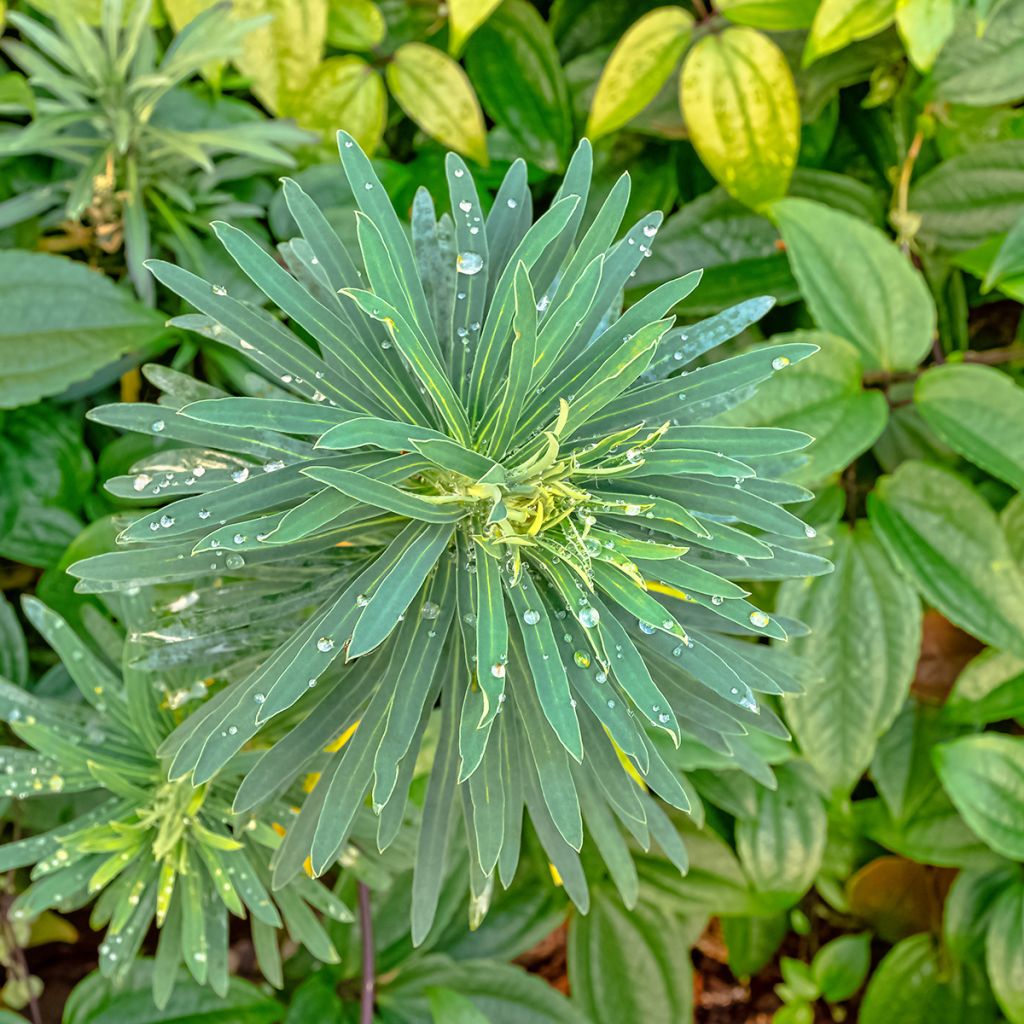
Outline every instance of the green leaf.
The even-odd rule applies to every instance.
[[[327,32],[328,0],[234,0],[233,13],[238,19],[270,15],[266,23],[248,32],[244,38],[242,54],[234,60],[241,71],[251,80],[253,92],[272,113],[301,115],[301,97],[311,80],[320,61]]]
[[[1024,490],[1024,390],[1008,375],[995,368],[981,365],[948,363],[928,369],[918,380],[914,394],[915,405],[925,420],[940,438],[965,458],[1018,490]]]
[[[475,31],[488,20],[501,4],[503,0],[448,0],[449,35],[448,48],[451,55],[456,58],[461,52],[466,42]]]
[[[568,958],[573,1000],[594,1024],[620,1024],[624,1022],[687,1021],[692,1017],[693,986],[687,957],[681,953],[686,949],[679,918],[645,903],[627,912],[619,900],[604,888],[595,888],[593,904],[587,916],[576,915],[571,919],[568,938]]]
[[[508,592],[533,678],[533,688],[546,719],[563,747],[578,761],[582,759],[582,743],[575,703],[571,696],[561,652],[555,639],[551,620],[541,602],[534,583],[525,575],[519,585]],[[532,745],[535,739],[531,733],[528,737]]]
[[[841,936],[829,942],[816,953],[811,965],[813,974],[822,996],[830,1002],[841,1002],[853,996],[862,985],[869,972],[871,961],[871,935],[867,932],[858,934]]]
[[[736,202],[722,188],[715,188],[687,204],[667,219],[659,231],[650,257],[642,261],[631,284],[644,289],[675,279],[682,267],[702,267],[701,285],[679,309],[695,316],[715,314],[732,304],[766,295],[774,296],[781,303],[791,302],[800,297],[785,254],[778,247],[778,233],[770,221]]]
[[[1000,246],[985,276],[982,288],[986,292],[1008,280],[1024,275],[1024,216],[1022,216],[1010,230]]]
[[[967,724],[980,725],[1024,716],[1024,659],[1011,653],[987,649],[969,662],[960,673],[943,708],[943,713],[950,721]]]
[[[807,200],[786,199],[774,204],[771,211],[783,236],[794,273],[814,319],[821,328],[852,342],[861,352],[867,369],[912,370],[929,350],[937,321],[934,303],[923,278],[888,238],[877,229],[851,216]],[[837,238],[844,239],[841,247],[834,244]]]
[[[715,8],[732,23],[770,31],[780,31],[809,28],[820,0],[718,0]]]
[[[860,1010],[859,1024],[923,1024],[934,1019],[931,1005],[939,986],[939,957],[929,934],[919,934],[903,940],[892,948],[875,971],[867,988]]]
[[[896,12],[897,0],[823,0],[815,15],[804,51],[803,63],[805,67],[822,57],[846,46],[855,41],[868,38],[882,31],[892,23]]]
[[[1019,218],[1024,199],[1024,139],[1011,140],[974,145],[965,152],[941,163],[923,175],[912,186],[909,197],[909,211],[922,219],[916,238],[929,246],[948,250],[959,251],[977,246],[993,235],[1009,232]]]
[[[772,342],[805,341],[818,345],[820,350],[814,357],[772,377],[762,385],[756,396],[720,417],[716,422],[732,425],[753,425],[792,428],[815,438],[801,454],[801,460],[792,470],[793,459],[788,453],[759,462],[759,471],[771,476],[776,466],[792,481],[807,484],[818,483],[849,466],[880,437],[888,420],[888,405],[880,391],[861,388],[862,362],[857,349],[844,339],[823,332],[799,331],[786,335],[775,335]]]
[[[882,478],[868,500],[869,518],[894,562],[914,584],[925,599],[941,611],[946,617],[988,644],[1024,655],[1024,584],[997,519],[989,505],[960,476],[936,466],[912,461],[903,464],[894,474]]]
[[[29,671],[27,643],[15,610],[5,597],[0,594],[0,677],[22,687],[28,682]]]
[[[75,987],[64,1009],[63,1024],[215,1024],[275,1024],[282,1019],[283,1009],[279,1003],[265,995],[254,984],[239,978],[230,978],[228,992],[222,996],[196,983],[183,969],[179,970],[170,999],[163,1009],[156,1009],[150,989],[156,964],[154,960],[141,959],[133,965],[125,981],[117,987],[95,970]]]
[[[359,56],[347,55],[329,58],[319,63],[306,86],[294,99],[293,112],[301,126],[319,132],[325,142],[333,146],[336,132],[339,128],[347,131],[370,155],[377,148],[386,125],[387,111],[387,96],[383,81],[378,72]]]
[[[691,140],[705,166],[731,195],[755,209],[785,195],[795,165],[800,142],[800,114],[794,79],[781,50],[764,35],[753,29],[741,27],[707,35],[696,44],[686,58],[681,75],[681,103]]]
[[[1024,61],[1024,10],[1017,2],[994,4],[990,19],[981,32],[980,15],[976,18],[974,12],[962,11],[955,33],[939,55],[928,83],[937,99],[953,103],[981,107],[1012,102],[1024,97],[1024,85],[1019,71]]]
[[[933,753],[936,769],[948,794],[972,830],[997,852],[1014,860],[1024,860],[1024,740],[996,733],[985,733],[964,737],[935,747]]]
[[[429,993],[438,988],[451,989],[467,999],[493,1024],[587,1024],[586,1018],[562,995],[541,978],[513,965],[494,960],[476,959],[454,961],[443,955],[432,954],[403,966],[397,977],[379,990],[379,1001],[390,1019],[423,1022],[430,1020]]]
[[[427,990],[433,1021],[437,1024],[488,1024],[488,1019],[476,1007],[472,1001],[453,990],[445,988],[431,988]]]
[[[649,11],[627,29],[618,41],[601,74],[592,100],[585,133],[593,141],[615,130],[628,122],[653,100],[675,69],[692,36],[693,16],[681,7],[667,6]]]
[[[548,27],[535,7],[524,0],[505,0],[498,11],[475,34],[466,54],[466,68],[484,108],[497,125],[507,130],[525,159],[549,171],[557,172],[564,169],[573,138],[571,105],[564,71]]]
[[[1002,892],[994,903],[985,941],[985,962],[996,999],[1010,1024],[1022,1024],[1024,1020],[1024,943],[1020,942],[1024,930],[1024,884],[1018,881]]]
[[[372,479],[358,472],[330,467],[316,467],[303,470],[303,474],[328,485],[360,502],[390,511],[408,518],[430,523],[447,523],[456,522],[467,514],[467,509],[458,505],[442,505],[384,482]]]
[[[925,73],[931,68],[944,45],[954,31],[957,8],[956,0],[897,0],[895,21],[901,38],[911,61],[920,72]]]
[[[728,962],[730,970],[739,979],[755,974],[773,960],[783,941],[790,931],[789,913],[781,912],[771,916],[721,917],[722,934],[728,951]]]
[[[471,83],[460,66],[438,49],[419,42],[412,42],[401,45],[384,71],[392,94],[405,113],[427,134],[445,146],[483,165],[488,163],[486,133],[482,113]]]
[[[793,651],[814,666],[815,679],[806,683],[805,693],[784,701],[785,716],[795,737],[828,794],[847,798],[873,758],[877,740],[892,724],[910,689],[919,653],[921,632],[919,603],[912,587],[894,570],[867,522],[861,520],[853,530],[840,525],[834,532],[834,544],[828,555],[835,565],[834,573],[809,580],[783,583],[778,602],[779,613],[808,623],[810,635],[789,641]]]
[[[955,958],[962,960],[975,959],[983,948],[994,908],[1001,894],[1019,881],[1017,865],[1004,864],[993,869],[961,871],[954,880],[947,895],[943,916],[943,938],[946,946]]]
[[[51,404],[41,404],[6,413],[0,424],[0,467],[5,485],[0,494],[0,555],[12,560],[42,567],[54,565],[66,547],[82,528],[79,513],[91,487],[93,474],[92,459],[84,443],[80,419]]]
[[[128,351],[148,346],[164,333],[163,317],[133,300],[129,292],[77,261],[41,253],[9,251],[0,253],[0,303],[5,311],[0,329],[0,358],[5,368],[0,379],[0,409],[30,404],[45,396],[58,394],[71,384],[87,378]],[[60,302],[52,301],[55,294],[62,296]]]
[[[383,42],[387,28],[384,16],[377,4],[369,0],[328,0],[328,16],[326,32],[326,39],[330,45],[339,49],[357,51],[371,50]]]
[[[826,839],[826,817],[823,802],[801,772],[786,766],[776,769],[778,790],[759,789],[756,816],[737,821],[736,832],[737,853],[766,909],[781,909],[796,902],[810,886],[821,864]]]

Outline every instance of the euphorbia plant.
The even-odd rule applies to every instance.
[[[622,290],[653,245],[662,216],[653,212],[619,235],[631,185],[623,175],[583,227],[590,187],[591,147],[582,143],[550,208],[534,222],[524,163],[512,164],[488,212],[462,160],[447,157],[450,212],[439,217],[425,189],[415,198],[410,239],[365,154],[340,132],[341,163],[357,202],[359,254],[351,254],[301,187],[286,180],[283,192],[301,236],[281,246],[281,262],[236,227],[214,225],[229,255],[282,313],[279,317],[169,263],[150,263],[156,278],[199,311],[174,321],[237,350],[262,372],[253,396],[236,397],[161,367],[149,374],[164,393],[158,404],[111,405],[92,414],[100,422],[176,441],[109,484],[114,493],[161,506],[134,517],[119,535],[125,550],[89,558],[72,568],[86,591],[173,584],[177,598],[154,602],[147,633],[178,642],[147,656],[190,684],[211,674],[221,688],[187,718],[161,747],[171,778],[206,784],[245,747],[266,748],[237,789],[235,811],[257,809],[311,766],[322,772],[275,858],[275,884],[330,868],[342,850],[369,791],[383,850],[398,832],[424,734],[437,737],[424,801],[412,914],[414,937],[422,940],[433,918],[455,815],[464,818],[475,912],[485,911],[495,874],[507,886],[519,859],[523,806],[574,902],[585,909],[588,887],[578,856],[587,830],[627,900],[635,897],[636,878],[620,826],[645,848],[655,841],[682,870],[686,851],[653,793],[684,812],[697,809],[675,748],[711,748],[761,778],[771,777],[750,732],[786,733],[758,696],[797,689],[790,660],[756,639],[784,639],[795,626],[761,612],[737,581],[827,572],[826,560],[803,550],[814,532],[781,506],[808,498],[803,488],[758,476],[758,460],[800,451],[810,438],[790,429],[717,427],[712,421],[772,374],[816,351],[808,344],[764,346],[689,371],[691,363],[762,316],[772,301],[758,298],[693,326],[674,328],[670,311],[699,284],[697,271],[661,286],[621,313]],[[333,754],[323,748],[344,734],[351,737]]]
[[[182,962],[199,984],[209,984],[222,995],[227,993],[229,920],[233,916],[249,919],[256,957],[265,976],[280,988],[283,979],[277,932],[282,928],[320,960],[335,962],[339,956],[312,908],[338,920],[351,920],[349,911],[327,887],[301,874],[272,894],[269,861],[293,810],[283,799],[269,802],[259,816],[233,813],[230,804],[238,781],[252,761],[252,755],[237,754],[216,779],[195,786],[185,778],[169,781],[155,751],[181,717],[160,697],[145,674],[129,669],[124,676],[59,616],[33,597],[22,601],[25,614],[61,658],[83,700],[46,698],[0,679],[0,717],[27,747],[0,746],[0,776],[3,795],[21,800],[58,793],[77,793],[80,813],[52,830],[0,846],[0,870],[31,866],[31,883],[13,902],[11,915],[32,917],[50,908],[66,912],[91,904],[90,925],[107,931],[98,952],[101,973],[119,983],[125,979],[152,925],[159,930],[152,992],[159,1007],[168,1003]]]

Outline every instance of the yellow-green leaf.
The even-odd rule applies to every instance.
[[[342,129],[349,132],[367,153],[371,154],[379,143],[386,124],[387,98],[385,87],[379,73],[360,57],[353,55],[327,58],[316,69],[305,91],[296,104],[296,114],[300,125],[322,133],[326,143],[333,145],[336,131]]]
[[[895,18],[900,37],[914,66],[923,73],[930,70],[940,50],[952,34],[955,26],[956,5],[955,0],[898,0]]]
[[[250,78],[253,92],[262,103],[275,114],[300,114],[298,98],[304,95],[320,62],[326,35],[328,0],[234,0],[233,11],[240,18],[271,14],[272,20],[247,34],[243,44],[243,53],[235,62],[244,75]]]
[[[772,31],[778,31],[807,28],[812,24],[819,0],[718,0],[715,5],[718,11],[732,23]]]
[[[807,66],[819,58],[842,48],[855,41],[867,38],[881,32],[892,23],[896,13],[897,0],[822,0],[812,25],[803,56],[803,65]]]
[[[601,74],[592,102],[586,133],[593,140],[622,126],[638,114],[657,94],[674,70],[692,35],[693,19],[690,13],[677,6],[667,6],[650,11],[633,24],[620,39]]]
[[[494,12],[500,5],[503,0],[449,0],[448,6],[449,14],[449,33],[448,50],[454,57],[459,54],[470,37]]]
[[[793,75],[780,49],[762,33],[746,27],[732,27],[720,34],[706,36],[691,51],[684,64],[681,79],[681,104],[692,142],[706,167],[732,196],[755,208],[785,195],[795,165],[800,141],[800,113]]]
[[[327,27],[327,40],[331,45],[340,49],[358,51],[370,50],[382,42],[387,30],[384,16],[377,4],[369,0],[329,0]]]
[[[440,50],[419,42],[409,42],[400,47],[386,69],[387,82],[392,94],[405,113],[428,135],[453,150],[482,164],[488,163],[485,126],[482,112],[473,87],[461,67]]]

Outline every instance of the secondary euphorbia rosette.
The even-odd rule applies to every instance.
[[[66,913],[92,904],[90,925],[107,931],[98,953],[101,974],[118,984],[124,983],[154,923],[159,932],[152,986],[157,1006],[167,1005],[184,962],[194,979],[225,996],[229,985],[229,925],[232,917],[248,919],[258,964],[266,978],[281,988],[283,971],[277,931],[285,925],[291,937],[324,962],[337,962],[339,956],[313,908],[340,922],[352,919],[346,907],[327,887],[302,875],[271,895],[269,862],[281,839],[271,823],[291,820],[290,806],[279,798],[269,802],[262,817],[235,814],[230,808],[235,789],[253,755],[240,753],[217,779],[194,787],[186,778],[168,782],[156,750],[181,717],[158,703],[146,674],[129,669],[123,676],[93,646],[114,647],[113,658],[120,658],[121,636],[108,620],[94,614],[95,634],[87,640],[41,601],[23,598],[24,614],[57,652],[83,700],[46,698],[0,678],[0,717],[26,746],[0,745],[0,791],[20,801],[60,792],[79,796],[72,817],[48,831],[0,846],[0,871],[31,866],[31,882],[12,904],[12,917],[34,917],[50,907]],[[356,831],[366,833],[368,811]]]
[[[448,155],[449,213],[440,217],[423,189],[412,207],[412,242],[363,152],[342,132],[341,162],[356,202],[359,254],[351,254],[302,188],[286,180],[283,193],[300,235],[281,247],[281,262],[241,231],[221,223],[216,233],[237,265],[282,312],[279,317],[177,267],[152,263],[155,276],[199,311],[175,321],[236,349],[262,371],[258,397],[235,397],[160,367],[149,374],[165,393],[159,405],[113,405],[93,413],[102,422],[175,440],[109,486],[123,497],[171,502],[137,517],[120,535],[127,548],[76,564],[81,589],[189,582],[178,619],[173,656],[155,661],[197,679],[211,673],[228,682],[163,745],[172,778],[210,779],[244,744],[270,745],[238,789],[236,809],[254,808],[311,765],[322,773],[275,859],[279,884],[299,873],[307,856],[316,874],[333,864],[369,791],[380,822],[378,844],[387,847],[401,821],[423,736],[436,734],[436,751],[423,805],[413,916],[417,940],[430,928],[455,814],[464,818],[475,907],[485,906],[495,873],[508,885],[519,858],[523,805],[574,901],[586,906],[587,886],[577,857],[586,827],[628,900],[637,887],[619,825],[645,848],[654,840],[684,869],[685,850],[650,790],[683,812],[699,808],[680,766],[697,750],[735,757],[740,768],[771,781],[752,731],[786,732],[757,695],[795,690],[794,666],[784,653],[750,640],[786,638],[790,625],[760,612],[737,581],[827,572],[827,561],[802,549],[814,532],[781,506],[808,498],[804,489],[757,475],[758,461],[800,451],[810,438],[790,429],[717,427],[714,417],[749,396],[759,382],[816,351],[808,344],[763,345],[688,372],[690,364],[764,315],[772,301],[758,298],[695,325],[675,329],[670,312],[697,287],[699,272],[660,286],[620,313],[623,289],[654,241],[662,215],[650,213],[619,236],[630,184],[621,177],[585,226],[592,152],[582,144],[553,203],[534,223],[524,163],[513,163],[487,213],[465,163]],[[325,755],[323,747],[359,722],[341,750]]]

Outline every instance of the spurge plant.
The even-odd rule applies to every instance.
[[[115,494],[160,506],[134,516],[119,535],[123,550],[87,559],[72,568],[86,592],[155,585],[150,610],[132,625],[153,644],[142,660],[191,686],[210,677],[218,691],[189,714],[160,748],[172,779],[210,784],[243,748],[261,750],[233,796],[237,814],[262,807],[306,771],[320,774],[273,860],[275,886],[335,864],[369,791],[383,850],[412,811],[407,795],[425,736],[433,747],[433,764],[422,807],[412,912],[414,940],[422,941],[433,920],[456,816],[464,819],[474,918],[486,911],[495,876],[508,886],[519,860],[524,804],[545,851],[577,905],[587,908],[587,883],[577,854],[588,832],[628,903],[638,888],[623,829],[644,849],[655,841],[682,871],[686,849],[653,793],[678,810],[700,815],[699,800],[683,774],[689,751],[711,749],[769,785],[773,779],[758,732],[785,738],[785,727],[761,698],[799,689],[794,662],[773,645],[801,628],[760,611],[737,581],[825,573],[829,563],[807,550],[814,532],[781,506],[808,498],[804,489],[758,475],[759,461],[795,462],[810,438],[794,430],[716,426],[715,417],[749,396],[760,381],[815,352],[811,344],[762,345],[689,371],[690,364],[764,315],[772,300],[758,298],[693,326],[674,328],[670,311],[699,284],[697,271],[660,286],[621,313],[623,290],[654,242],[662,215],[647,215],[618,237],[631,186],[623,175],[583,228],[590,195],[591,149],[582,143],[551,206],[534,222],[524,162],[513,163],[487,213],[464,162],[448,155],[449,214],[439,216],[424,189],[413,203],[411,242],[368,158],[341,132],[341,163],[358,204],[358,254],[351,254],[301,187],[286,179],[283,193],[300,234],[273,255],[236,227],[214,225],[227,253],[282,313],[279,317],[171,264],[150,263],[156,278],[197,310],[173,321],[237,350],[260,370],[250,397],[233,396],[159,366],[148,375],[164,392],[158,404],[119,404],[93,411],[93,419],[175,441],[108,485]]]

